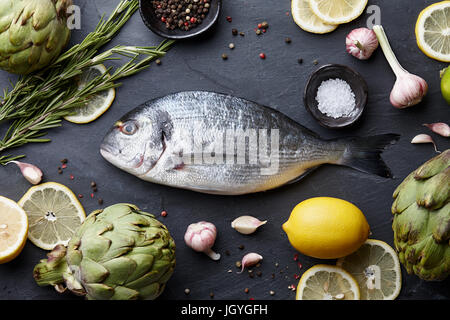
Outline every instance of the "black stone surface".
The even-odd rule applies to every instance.
[[[65,184],[77,194],[84,194],[82,201],[87,213],[99,208],[97,200],[90,198],[90,181],[97,181],[98,196],[104,199],[104,206],[120,202],[134,203],[143,209],[156,214],[169,228],[177,244],[177,268],[160,299],[210,299],[210,292],[214,292],[214,299],[294,299],[295,293],[287,287],[298,282],[293,276],[318,263],[335,263],[299,255],[299,261],[304,267],[300,270],[293,258],[295,253],[281,227],[296,204],[308,198],[318,196],[333,196],[353,202],[365,213],[372,230],[372,238],[383,240],[393,245],[390,208],[394,189],[410,172],[435,155],[432,145],[412,145],[409,141],[418,133],[430,133],[421,124],[449,120],[449,107],[441,97],[439,72],[446,64],[429,59],[418,48],[415,42],[414,27],[419,12],[434,1],[414,0],[368,1],[381,7],[381,18],[398,58],[406,69],[425,78],[430,86],[429,94],[421,105],[405,110],[397,110],[390,105],[388,98],[395,79],[381,51],[377,51],[370,60],[362,62],[345,53],[345,37],[353,28],[366,26],[367,14],[327,35],[315,35],[304,32],[295,25],[290,14],[290,1],[266,0],[226,0],[223,7],[223,13],[213,34],[204,38],[178,43],[163,60],[160,66],[154,65],[148,70],[124,81],[112,108],[98,120],[88,125],[64,123],[63,127],[49,132],[52,143],[29,145],[13,152],[28,155],[26,159],[45,170],[45,181],[55,181]],[[277,109],[326,138],[354,135],[369,135],[391,132],[402,134],[400,142],[385,152],[384,158],[395,174],[392,180],[383,179],[342,167],[324,166],[299,183],[266,193],[235,197],[211,196],[147,183],[108,164],[99,154],[100,142],[110,125],[127,111],[149,99],[183,90],[211,90],[240,96]],[[369,101],[362,119],[355,127],[338,131],[322,128],[308,113],[302,105],[302,94],[309,75],[320,66],[329,63],[338,63],[352,67],[364,76],[369,86]],[[0,299],[80,299],[69,294],[60,295],[51,288],[38,288],[32,277],[33,266],[47,253],[28,242],[21,255],[11,263],[0,265]],[[223,255],[218,263],[186,247],[183,238],[187,225],[202,220],[212,221],[220,232],[214,249]],[[450,299],[450,278],[443,282],[426,282],[406,273],[403,268],[403,286],[399,299]],[[111,12],[118,2],[106,0],[75,0],[82,10],[82,29],[73,32],[72,43],[77,43],[94,27],[102,14]],[[158,43],[161,39],[149,31],[137,13],[111,44],[150,45]],[[0,169],[0,194],[18,201],[30,186],[13,165]],[[230,227],[231,220],[243,214],[249,214],[270,221],[255,234],[250,236],[240,235]],[[265,257],[260,267],[263,276],[250,278],[247,273],[237,274],[235,264],[246,252],[257,252]],[[257,37],[254,31],[256,25],[265,20],[271,24],[266,34]],[[442,151],[450,147],[449,139],[432,135]],[[2,72],[0,76],[0,87],[6,87],[15,77]],[[61,158],[69,159],[68,167],[61,176],[57,171]],[[246,33],[244,37],[231,35],[232,27]],[[169,213],[165,218],[158,216],[163,209]],[[221,53],[228,53],[228,61],[222,61]],[[231,41],[237,47],[232,51],[227,47]],[[268,57],[264,60],[257,57],[262,51]],[[285,36],[293,39],[291,44],[284,43]],[[226,15],[234,18],[232,23],[227,22]],[[191,293],[187,296],[183,291],[188,287]],[[72,181],[68,178],[71,173],[76,178]],[[296,62],[302,57],[303,65]],[[319,65],[312,64],[317,58]],[[275,290],[274,297],[268,293]]]

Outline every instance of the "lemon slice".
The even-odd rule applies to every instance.
[[[296,300],[360,300],[360,293],[358,284],[352,275],[351,275],[343,269],[335,266],[325,265],[316,265],[305,272],[300,279],[297,290]]]
[[[86,106],[80,107],[75,109],[74,113],[68,116],[64,117],[64,119],[70,122],[80,124],[84,124],[89,123],[95,120],[100,117],[103,113],[107,111],[115,100],[115,88],[110,88],[110,89],[103,91],[91,96]],[[83,72],[80,78],[78,85],[80,89],[84,88],[87,84],[95,78],[107,72],[106,66],[102,65],[97,65]]]
[[[0,195],[0,264],[9,262],[19,255],[25,245],[28,231],[28,221],[27,216],[23,209],[15,202]]]
[[[361,300],[393,300],[399,295],[401,287],[401,271],[398,257],[394,249],[384,242],[377,240],[368,240],[361,247],[361,248],[354,253],[337,261],[337,265],[345,269],[354,276],[360,286]]]
[[[363,12],[369,0],[308,0],[312,11],[315,15],[325,23],[330,24],[341,24],[349,22],[359,17]]]
[[[335,30],[339,25],[326,24],[316,16],[312,12],[308,0],[292,0],[291,5],[291,13],[294,20],[297,25],[304,30],[311,33],[322,34],[331,32]]]
[[[26,212],[30,225],[28,234],[28,238],[37,246],[45,250],[52,250],[57,244],[67,245],[73,235],[83,222],[86,216],[83,208],[77,198],[70,189],[58,183],[51,182],[31,187],[18,203]]]
[[[444,62],[450,62],[450,1],[442,1],[429,6],[422,11],[419,16],[417,21],[415,30],[417,43],[419,47],[428,57]]]

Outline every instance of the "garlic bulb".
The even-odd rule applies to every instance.
[[[394,86],[391,92],[390,101],[393,106],[401,109],[416,105],[422,101],[428,90],[428,85],[426,81],[420,77],[412,74],[405,70],[400,64],[391,48],[386,35],[382,26],[376,25],[373,29],[377,36],[386,58],[397,78]]]
[[[34,165],[27,163],[16,161],[11,161],[6,164],[12,163],[16,164],[19,168],[20,169],[22,174],[27,181],[34,185],[35,185],[39,184],[42,180],[43,174],[41,170],[37,167]]]
[[[236,218],[231,224],[232,228],[239,232],[239,233],[247,235],[254,233],[259,227],[267,223],[267,219],[266,221],[261,221],[258,219],[254,217],[250,216],[243,216]]]
[[[358,28],[349,33],[346,38],[346,49],[348,53],[361,60],[366,60],[370,58],[373,53],[378,47],[379,43],[376,35],[374,31],[367,28]]]
[[[208,255],[211,259],[215,260],[219,260],[221,256],[215,252],[211,249],[215,242],[217,234],[217,230],[214,224],[202,221],[197,223],[189,225],[186,231],[184,238],[186,245],[190,247],[194,250],[198,252],[203,252]]]

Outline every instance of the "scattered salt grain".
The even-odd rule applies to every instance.
[[[356,110],[356,104],[355,95],[347,82],[341,79],[328,79],[330,80],[323,81],[319,87],[316,97],[316,101],[318,102],[318,108],[323,114],[336,119],[343,117],[351,117]]]

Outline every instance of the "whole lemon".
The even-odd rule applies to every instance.
[[[367,240],[370,230],[368,223],[364,215],[359,208],[351,203],[341,199],[326,197],[319,197],[306,200],[297,205],[293,210],[288,221],[283,225],[283,229],[286,233],[292,246],[300,252],[309,256],[322,259],[337,259],[348,255],[354,252]]]

